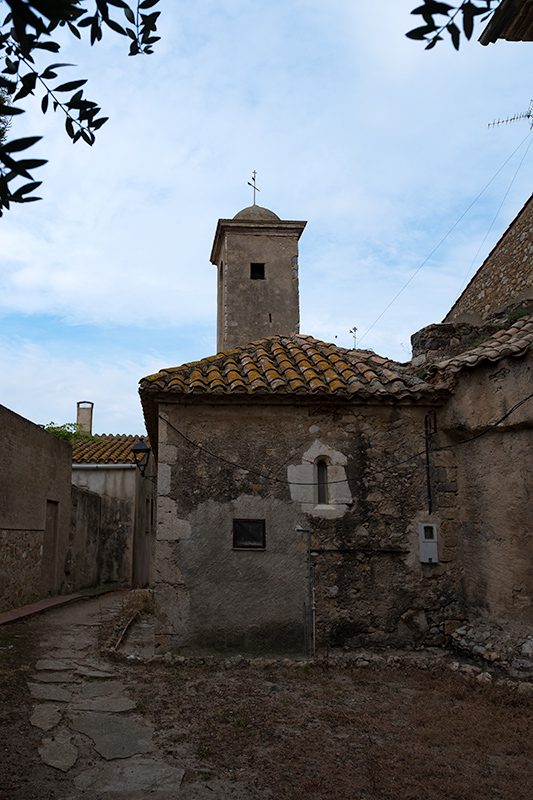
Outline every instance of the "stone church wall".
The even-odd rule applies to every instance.
[[[161,406],[161,412],[171,424],[160,423],[158,527],[156,555],[156,595],[159,617],[158,643],[163,646],[251,651],[303,651],[303,606],[309,607],[310,588],[316,600],[316,645],[408,644],[435,638],[435,627],[462,616],[460,576],[446,514],[451,497],[455,500],[453,466],[432,466],[432,480],[439,488],[429,514],[424,449],[424,418],[429,409],[413,405],[341,405],[312,403],[297,405],[226,404]],[[265,519],[267,547],[260,551],[232,549],[232,519]],[[438,563],[420,563],[418,523],[436,523],[441,557]],[[328,503],[318,503],[314,475],[320,458],[328,461]],[[314,587],[309,586],[308,546],[314,573]],[[440,505],[444,510],[444,529],[441,533]]]

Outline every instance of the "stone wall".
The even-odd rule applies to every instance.
[[[432,324],[422,329],[411,336],[412,354],[412,367],[418,369],[462,353],[476,346],[487,339],[503,327],[507,327],[504,320],[500,323],[493,322],[478,326],[462,322],[452,323]]]
[[[431,631],[447,619],[462,616],[459,563],[453,558],[454,541],[446,510],[456,491],[453,468],[444,465],[432,466],[434,485],[439,487],[429,514],[424,453],[424,418],[429,409],[411,404],[381,405],[329,404],[273,405],[225,403],[209,405],[167,405],[160,409],[172,425],[161,422],[159,450],[159,482],[156,589],[159,617],[158,643],[163,646],[250,650],[303,650],[303,605],[309,606],[309,544],[314,575],[317,644],[345,646],[415,643],[432,637]],[[260,551],[232,549],[232,520],[236,519],[265,519],[267,547]],[[437,564],[420,562],[418,523],[437,523],[441,559]],[[316,462],[322,458],[328,462],[328,503],[319,503],[316,494]],[[177,429],[204,450],[185,441],[171,426]],[[441,508],[446,522],[441,533]]]
[[[448,462],[451,478],[457,477],[456,485],[451,483],[446,513],[443,508],[440,513],[449,515],[448,527],[454,554],[463,572],[464,606],[470,618],[482,617],[531,624],[533,620],[533,544],[531,482],[531,453],[533,449],[533,397],[525,402],[500,424],[494,425],[519,402],[532,394],[533,357],[529,355],[462,370],[452,399],[441,417],[436,442],[442,446],[456,445],[435,456],[435,463]]]
[[[40,598],[41,573],[43,545],[43,531],[11,530],[0,530],[0,556],[1,560],[0,577],[0,612],[16,607],[25,605]]]
[[[49,595],[58,594],[64,590],[67,578],[64,568],[69,544],[71,451],[69,444],[6,408],[0,405],[0,431],[2,446],[0,453],[0,611]]]
[[[442,322],[469,322],[478,325],[507,308],[512,308],[522,303],[528,306],[533,302],[533,196],[528,201],[502,237]]]

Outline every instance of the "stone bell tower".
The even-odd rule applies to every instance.
[[[276,334],[287,335],[299,331],[298,242],[307,222],[282,220],[271,211],[254,204],[236,214],[233,219],[219,219],[210,259],[218,269],[217,316],[217,353]]]

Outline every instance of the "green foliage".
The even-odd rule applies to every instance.
[[[462,31],[465,37],[469,40],[473,34],[475,17],[483,14],[487,15],[484,19],[491,15],[498,6],[502,0],[478,0],[474,3],[469,0],[464,0],[458,5],[454,6],[434,0],[424,0],[423,4],[413,10],[412,14],[421,16],[425,24],[415,28],[407,33],[407,37],[428,42],[425,49],[431,49],[442,39],[445,32],[450,36],[453,45],[457,51],[460,45],[461,30],[459,26],[462,22]],[[435,18],[445,17],[444,21],[438,23]]]
[[[82,426],[78,423],[67,423],[62,425],[58,425],[51,421],[49,424],[45,426],[45,430],[64,440],[71,442],[92,440],[96,437],[82,433]]]
[[[511,311],[508,317],[508,323],[510,327],[518,320],[527,315],[532,313],[532,307],[522,307],[520,308],[516,308]]]
[[[74,143],[81,139],[89,145],[95,142],[95,133],[107,120],[96,103],[83,98],[84,79],[61,82],[52,87],[58,77],[58,70],[74,65],[63,63],[51,63],[42,71],[35,66],[39,51],[57,54],[61,45],[52,38],[57,27],[67,29],[75,38],[81,39],[83,31],[87,30],[92,45],[101,40],[104,26],[129,39],[129,55],[151,54],[153,45],[160,39],[155,34],[159,12],[142,13],[154,7],[160,0],[137,0],[135,11],[123,0],[5,0],[11,11],[0,25],[0,56],[4,61],[4,68],[0,75],[0,185],[0,217],[12,202],[23,203],[38,200],[34,193],[41,183],[34,181],[30,172],[46,163],[43,159],[19,158],[18,154],[35,144],[42,137],[34,136],[5,142],[5,120],[22,113],[23,109],[13,104],[42,91],[41,109],[44,114],[51,108],[64,114],[66,132]],[[111,12],[121,13],[126,18],[124,27],[111,17]]]

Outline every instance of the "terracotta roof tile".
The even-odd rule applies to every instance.
[[[508,356],[521,356],[531,349],[533,344],[533,314],[520,318],[510,329],[498,331],[485,341],[474,348],[451,358],[436,363],[427,368],[427,378],[438,386],[451,382],[466,367],[472,368],[488,361],[497,361]]]
[[[154,395],[210,395],[218,393],[230,396],[236,392],[252,395],[276,396],[298,394],[316,396],[370,399],[374,396],[390,396],[397,399],[412,398],[434,393],[434,387],[417,377],[412,368],[378,356],[371,351],[349,350],[325,343],[308,336],[296,335],[292,337],[275,336],[224,352],[201,361],[163,370],[142,380],[139,388],[144,402]]]
[[[140,439],[149,445],[148,436],[102,434],[96,435],[91,439],[72,443],[72,455],[74,463],[134,463],[132,451],[134,444]]]

